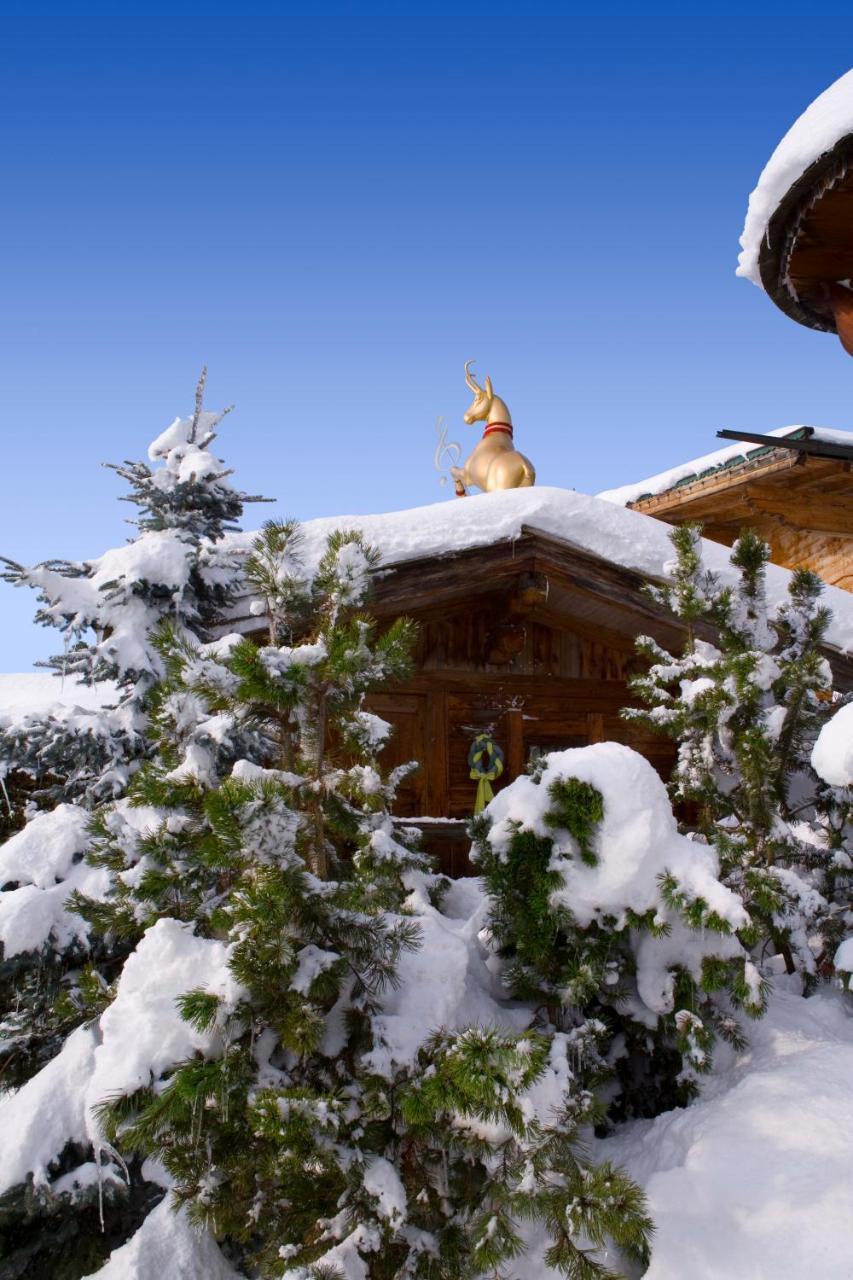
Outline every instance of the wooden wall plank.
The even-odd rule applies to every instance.
[[[439,816],[446,816],[448,808],[448,733],[447,694],[441,689],[426,694],[426,813]]]
[[[591,712],[587,714],[587,722],[589,738],[589,743],[599,743],[606,740],[604,717],[600,712]]]
[[[505,714],[506,728],[506,770],[509,780],[513,780],[524,772],[525,764],[523,710],[519,707],[510,707]]]

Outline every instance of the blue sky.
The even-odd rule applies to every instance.
[[[447,498],[432,467],[436,414],[468,446],[477,435],[460,420],[467,403],[462,363],[472,357],[511,406],[520,447],[536,462],[540,481],[595,493],[713,449],[719,427],[761,431],[796,421],[853,429],[853,370],[836,341],[794,325],[733,271],[748,193],[777,141],[807,103],[853,63],[853,15],[848,6],[822,6],[820,22],[806,20],[802,6],[528,6],[492,4],[455,6],[202,6],[0,6],[0,134],[2,162],[0,320],[0,430],[3,442],[0,552],[22,561],[98,554],[127,536],[119,481],[98,463],[143,455],[149,440],[189,405],[200,366],[210,366],[208,406],[236,402],[218,443],[244,488],[278,498],[277,508],[249,509],[248,527],[275,511],[300,517],[405,508]],[[56,635],[31,625],[35,596],[1,585],[0,670],[21,670],[56,649]]]

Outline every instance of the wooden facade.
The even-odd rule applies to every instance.
[[[388,766],[415,759],[423,763],[400,790],[397,812],[402,817],[419,819],[427,843],[452,875],[467,871],[465,828],[476,797],[467,762],[471,742],[478,733],[489,732],[505,752],[506,768],[496,791],[521,773],[536,753],[608,740],[626,743],[646,756],[664,777],[669,777],[674,757],[670,742],[622,719],[619,713],[631,700],[626,681],[637,668],[634,638],[644,632],[671,648],[683,639],[674,620],[654,607],[643,593],[644,577],[535,530],[525,530],[517,540],[395,566],[377,580],[370,607],[381,622],[406,613],[420,624],[415,670],[408,680],[371,696],[370,708],[393,724],[395,732],[384,757]],[[838,675],[847,688],[853,681],[853,666],[838,657]]]
[[[830,584],[853,592],[853,450],[848,446],[828,446],[837,457],[808,449],[820,450],[821,441],[811,441],[810,428],[805,428],[782,443],[765,438],[769,443],[740,461],[685,480],[662,492],[641,498],[630,504],[634,509],[672,524],[701,523],[705,537],[731,546],[744,526],[752,527],[770,545],[772,561],[787,568],[807,567]],[[719,433],[733,439],[736,433]]]

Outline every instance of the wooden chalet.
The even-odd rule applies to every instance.
[[[417,758],[423,765],[401,788],[397,812],[407,817],[421,817],[426,843],[441,854],[446,869],[459,873],[466,855],[465,825],[473,810],[476,785],[469,775],[468,752],[475,735],[489,732],[505,752],[505,772],[493,785],[496,791],[523,771],[535,754],[608,740],[624,741],[644,753],[664,775],[673,765],[669,743],[621,720],[619,712],[629,701],[626,680],[637,667],[633,640],[640,631],[653,631],[663,643],[678,643],[678,632],[651,608],[642,593],[643,577],[580,551],[536,530],[525,528],[517,540],[400,566],[377,584],[370,609],[381,620],[407,614],[420,623],[415,672],[405,683],[370,697],[370,708],[394,725],[395,732],[385,756],[389,766]]]
[[[505,772],[493,789],[507,785],[541,752],[610,740],[626,743],[645,755],[665,778],[672,771],[673,751],[670,742],[620,718],[620,710],[631,702],[626,680],[639,667],[634,644],[638,633],[652,634],[665,647],[678,647],[683,637],[675,619],[652,604],[643,589],[650,580],[662,581],[672,550],[665,527],[641,515],[567,490],[529,489],[475,497],[386,516],[308,522],[304,527],[311,557],[318,556],[327,532],[338,525],[359,527],[385,554],[368,607],[381,624],[407,614],[420,625],[414,672],[407,680],[371,695],[369,708],[393,724],[395,731],[383,759],[389,766],[417,759],[422,765],[400,789],[397,812],[423,829],[425,842],[452,875],[468,869],[466,827],[474,807],[476,784],[470,777],[468,753],[475,736],[488,732],[505,752]],[[840,686],[853,688],[853,661],[835,650],[829,654]],[[853,601],[842,592],[830,593],[846,607],[853,645]],[[772,569],[775,596],[783,595],[787,574]],[[710,563],[726,562],[727,555],[709,543]]]
[[[798,427],[783,435],[766,436],[721,430],[720,437],[746,442],[743,450],[722,451],[698,460],[673,483],[665,484],[659,476],[633,487],[635,495],[626,505],[671,524],[700,523],[707,538],[731,546],[744,526],[752,526],[769,545],[773,562],[787,568],[808,567],[830,584],[853,592],[853,434]]]

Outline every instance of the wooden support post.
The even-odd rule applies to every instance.
[[[506,716],[506,764],[508,780],[512,781],[524,772],[523,711],[516,707],[507,709]]]
[[[588,739],[590,743],[596,743],[605,741],[604,719],[601,713],[592,712],[587,714],[587,727]]]
[[[431,817],[449,817],[448,734],[447,696],[445,692],[431,692],[426,695],[426,753],[424,763],[426,773],[425,790],[426,811]]]

